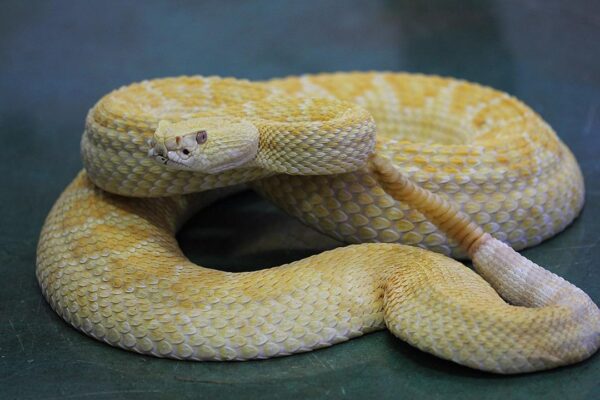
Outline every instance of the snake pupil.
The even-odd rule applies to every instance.
[[[201,130],[196,133],[196,140],[198,144],[202,144],[206,142],[207,138],[207,133],[205,130]]]

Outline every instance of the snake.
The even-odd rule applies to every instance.
[[[421,350],[468,367],[503,374],[537,371],[575,363],[592,356],[600,345],[600,311],[591,298],[576,286],[520,255],[516,250],[535,245],[563,230],[579,214],[584,202],[583,178],[575,157],[546,122],[530,108],[507,93],[462,80],[410,73],[349,72],[295,76],[259,81],[211,76],[186,76],[148,80],[124,86],[102,97],[88,112],[81,142],[83,169],[55,202],[41,230],[37,251],[36,276],[44,297],[60,317],[83,333],[115,347],[157,357],[206,361],[264,359],[315,350],[386,328],[398,338]],[[269,269],[235,273],[193,264],[183,253],[174,235],[191,215],[225,196],[249,187],[308,225],[349,245]],[[470,257],[473,269],[456,260]]]

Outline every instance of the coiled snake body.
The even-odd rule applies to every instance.
[[[518,249],[533,245],[563,229],[577,215],[583,204],[583,182],[575,158],[540,117],[514,98],[491,89],[452,79],[393,73],[350,73],[296,77],[257,83],[221,78],[185,77],[147,81],[122,88],[102,98],[89,113],[81,146],[85,168],[58,199],[46,221],[38,244],[37,277],[46,299],[67,322],[89,335],[115,346],[155,356],[201,360],[240,360],[278,356],[321,348],[387,326],[395,335],[424,350],[470,367],[502,373],[524,372],[550,368],[586,359],[600,347],[600,311],[585,292],[518,255],[501,240]],[[227,193],[226,187],[246,182],[294,216],[332,236],[348,242],[390,242],[350,245],[272,269],[243,273],[229,273],[196,266],[186,259],[173,236],[187,215]],[[470,256],[479,275],[448,257],[399,242],[418,246],[456,257]]]

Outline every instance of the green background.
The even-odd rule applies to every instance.
[[[246,1],[160,2],[148,1],[56,2],[2,1],[0,15],[0,219],[0,399],[235,398],[466,398],[489,399],[520,398],[567,399],[600,398],[600,356],[577,365],[541,373],[508,377],[496,376],[461,367],[415,350],[386,332],[374,333],[328,349],[278,359],[241,363],[197,363],[155,359],[115,349],[78,333],[56,316],[43,299],[35,279],[35,249],[41,225],[54,200],[81,167],[78,148],[86,112],[99,97],[118,86],[146,78],[184,74],[214,74],[259,79],[294,74],[342,70],[401,70],[454,76],[490,85],[518,96],[542,115],[568,144],[580,162],[587,184],[586,205],[579,219],[563,233],[523,254],[583,288],[596,302],[600,302],[600,275],[596,266],[600,258],[600,139],[600,7],[598,1],[368,1]],[[178,237],[185,251],[194,261],[234,271],[272,266],[341,245],[301,225],[252,193],[241,193],[200,213],[186,225]]]

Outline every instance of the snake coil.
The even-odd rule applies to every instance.
[[[581,361],[600,347],[600,310],[584,292],[512,250],[534,245],[560,231],[572,221],[583,206],[583,181],[575,158],[544,121],[529,108],[505,93],[454,79],[395,73],[339,73],[252,82],[214,77],[182,77],[146,81],[118,89],[100,100],[89,112],[82,141],[84,169],[59,197],[44,223],[37,250],[37,278],[46,300],[65,321],[90,336],[120,348],[154,356],[196,360],[243,360],[281,356],[325,347],[387,326],[394,335],[423,350],[470,367],[500,373],[535,371]],[[178,246],[174,233],[190,214],[232,191],[227,187],[245,183],[303,222],[351,245],[267,270],[236,274],[197,266],[188,260]],[[148,154],[178,165],[193,156],[203,157],[193,167],[210,168],[209,173],[176,170],[155,162]],[[248,136],[241,141],[219,122],[225,117],[240,122]],[[460,258],[469,254],[479,275],[443,254]],[[210,121],[209,129],[184,131]],[[150,140],[162,128],[166,136]]]

